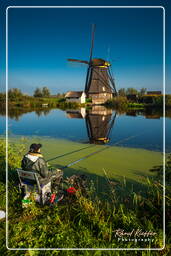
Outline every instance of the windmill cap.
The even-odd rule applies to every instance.
[[[103,59],[99,58],[96,58],[92,59],[92,62],[93,66],[106,66],[107,67],[111,65],[109,62]]]

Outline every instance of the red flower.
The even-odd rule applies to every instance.
[[[69,187],[67,190],[68,193],[71,194],[75,194],[77,190],[73,187]]]
[[[53,193],[51,196],[50,201],[50,203],[53,203],[56,197],[56,194]]]

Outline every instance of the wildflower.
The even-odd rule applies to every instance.
[[[67,190],[68,193],[71,194],[75,194],[77,190],[73,187],[69,187]]]

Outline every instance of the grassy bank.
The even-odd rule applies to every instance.
[[[48,108],[59,108],[63,109],[72,108],[77,108],[81,105],[80,104],[73,102],[66,102],[65,98],[57,98],[47,97],[45,98],[41,97],[23,96],[22,97],[14,99],[9,99],[8,103],[9,109],[12,109],[20,107],[21,109],[21,107],[25,109],[33,109],[45,107]]]
[[[67,102],[64,96],[56,97],[48,96],[50,97],[37,97],[25,95],[21,94],[16,96],[9,94],[8,103],[9,109],[11,109],[21,107],[26,109],[33,108],[49,107],[50,108],[59,108],[63,109],[72,108],[78,108],[81,106],[88,105],[86,104],[91,105],[91,100],[87,98],[87,102],[85,104],[81,104],[74,102]],[[162,109],[163,105],[163,95],[146,95],[142,96],[137,96],[137,98],[133,99],[129,99],[125,96],[118,96],[113,98],[105,103],[105,106],[112,108],[125,109],[143,109],[147,107],[160,108]],[[165,102],[166,108],[171,108],[171,94],[170,96],[169,94],[165,96]],[[5,94],[1,94],[0,97],[0,104],[1,108],[5,108],[5,100],[6,102]]]
[[[63,109],[70,108],[76,108],[80,107],[80,104],[73,102],[67,102],[65,98],[64,94],[60,94],[56,95],[53,96],[49,94],[50,95],[31,96],[24,94],[18,89],[17,88],[13,88],[8,91],[8,106],[9,110],[14,110],[18,108],[22,108],[29,111],[30,109],[43,108],[41,107],[54,108],[59,108]],[[0,105],[1,109],[5,109],[6,101],[6,94],[4,93],[0,93]]]
[[[137,97],[137,99],[128,100],[126,96],[119,96],[115,97],[111,100],[108,100],[105,105],[107,107],[119,109],[141,109],[151,108],[162,109],[163,107],[163,95],[143,95],[145,96],[141,96]],[[166,95],[165,98],[165,105],[167,109],[170,109],[171,107],[171,95]]]
[[[75,198],[69,198],[66,203],[58,203],[54,208],[46,207],[42,208],[36,205],[24,210],[21,207],[21,199],[17,187],[12,184],[16,183],[15,169],[20,166],[21,157],[27,146],[28,141],[23,140],[22,144],[12,140],[9,149],[9,247],[24,248],[42,247],[51,248],[108,248],[151,247],[162,247],[162,216],[163,212],[162,201],[162,167],[156,163],[157,167],[153,168],[153,172],[146,170],[146,173],[151,174],[150,178],[145,177],[143,182],[146,187],[145,192],[140,190],[136,192],[131,187],[127,186],[129,182],[127,178],[116,184],[112,176],[114,169],[106,169],[107,175],[103,180],[108,188],[108,196],[109,200],[105,201],[99,198],[93,181],[90,182],[88,195],[86,198],[78,192]],[[118,228],[128,231],[140,229],[148,231],[150,230],[156,233],[153,243],[146,242],[120,241],[115,235]],[[167,242],[167,246],[164,250],[157,252],[149,252],[148,255],[169,255],[170,233],[169,227],[170,223],[170,199],[168,193],[171,168],[171,162],[169,158],[166,167],[167,178],[166,189],[167,195],[166,202],[167,234],[166,238]],[[4,141],[1,139],[0,148],[0,168],[1,172],[0,185],[0,209],[5,209],[5,198],[4,194],[5,188],[5,148]],[[145,251],[138,254],[134,251],[104,251],[79,251],[78,255],[147,255]],[[59,154],[66,153],[66,145],[61,140],[60,149],[56,146],[56,155],[53,155],[55,145],[51,140],[48,148],[47,145],[48,141],[43,141],[44,147],[44,152],[47,157],[55,157]],[[39,251],[15,252],[16,255],[76,255],[74,251],[57,251]],[[7,251],[5,247],[5,220],[0,220],[0,229],[3,236],[1,240],[1,255],[13,255],[15,251]],[[137,160],[137,167],[141,168],[140,155],[136,154]],[[131,169],[130,160],[127,156],[128,161],[123,170],[127,165],[127,170]],[[79,171],[86,172],[82,165],[79,165]],[[73,150],[73,145],[69,144],[68,151]],[[79,144],[76,144],[74,150],[79,150]],[[78,170],[75,168],[67,171],[78,171]],[[102,163],[98,163],[102,170]],[[59,157],[55,160],[59,163]],[[91,181],[93,176],[89,175]],[[97,165],[96,171],[100,168]],[[147,159],[147,155],[144,155],[145,159]],[[124,174],[121,171],[120,176]],[[99,177],[100,173],[95,175]],[[114,174],[116,178],[119,175]],[[150,165],[154,165],[153,161]],[[140,171],[139,175],[143,175]],[[108,159],[111,159],[109,154]]]

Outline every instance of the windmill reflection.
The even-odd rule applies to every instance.
[[[67,117],[70,118],[84,118],[85,120],[88,137],[91,144],[105,144],[109,142],[110,140],[110,134],[115,122],[116,117],[116,113],[115,113],[110,109],[106,109],[105,107],[101,106],[93,106],[92,109],[85,111],[85,109],[69,111],[67,111]]]

